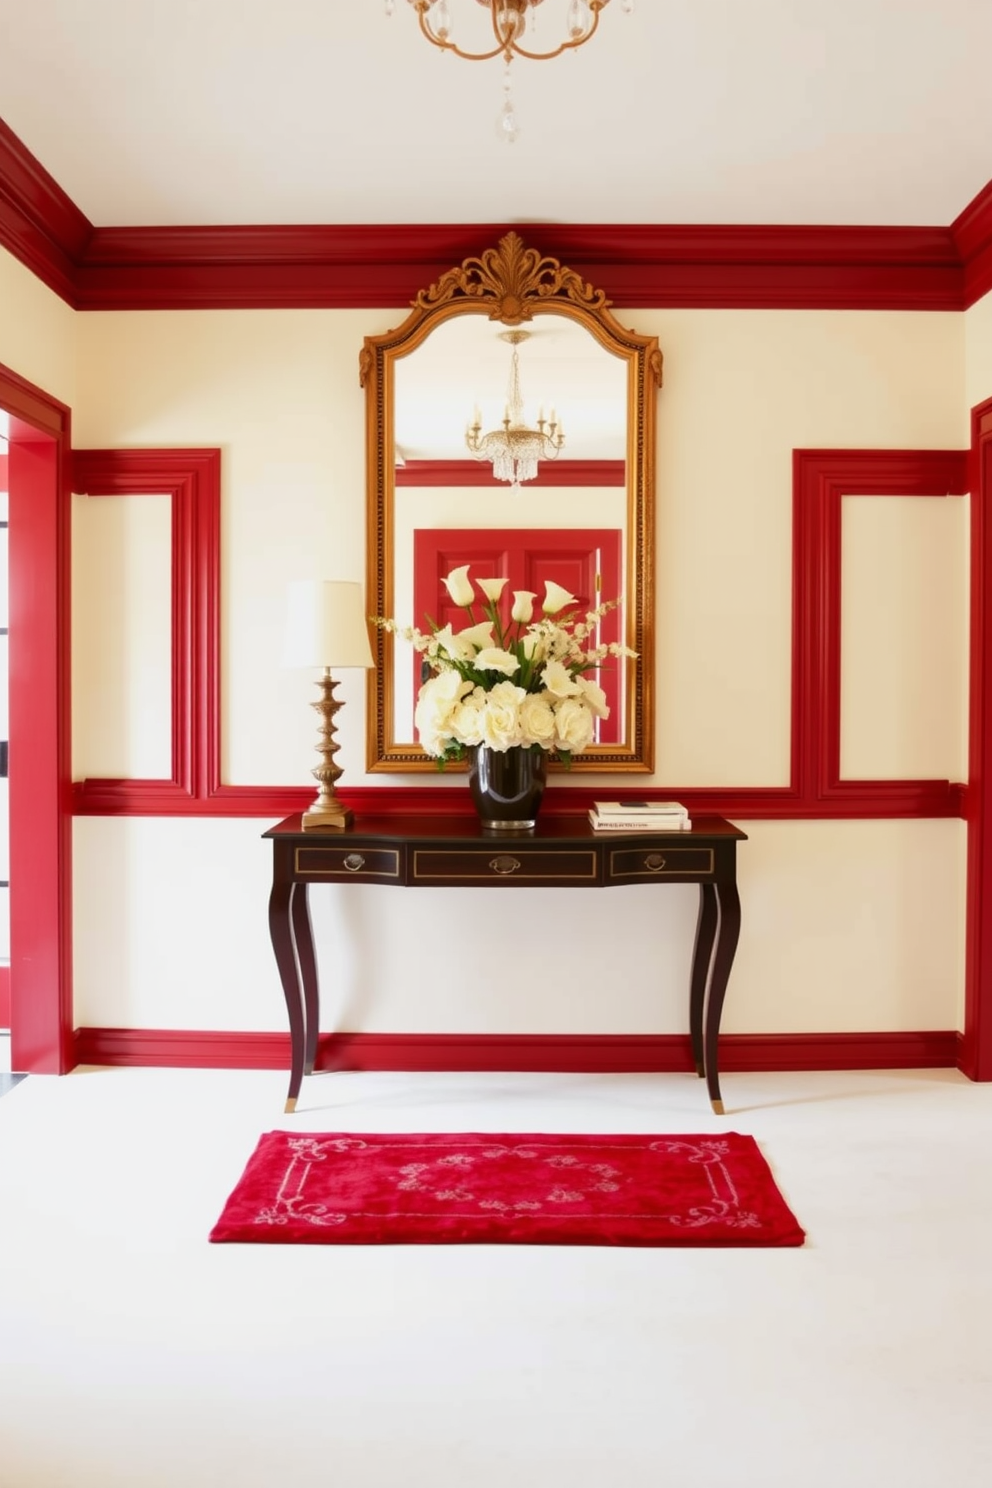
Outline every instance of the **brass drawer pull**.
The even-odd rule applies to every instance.
[[[664,855],[656,852],[645,854],[644,864],[645,868],[652,872],[659,872],[664,869],[666,861]]]
[[[365,859],[360,853],[350,853],[343,859],[343,865],[347,871],[354,873],[359,872],[365,865]]]
[[[521,865],[519,860],[511,856],[503,854],[498,856],[490,861],[490,867],[494,872],[503,876],[509,875],[520,869]]]

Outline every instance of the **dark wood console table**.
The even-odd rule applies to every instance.
[[[468,887],[486,885],[502,889],[556,887],[609,888],[638,883],[698,883],[700,899],[689,991],[689,1019],[693,1057],[698,1075],[705,1078],[713,1111],[723,1115],[718,1076],[718,1039],[722,1008],[740,931],[740,904],[736,881],[736,843],[747,835],[720,817],[697,818],[688,832],[593,832],[584,814],[556,814],[545,809],[532,833],[500,833],[484,830],[474,815],[358,816],[346,832],[302,831],[299,816],[289,817],[263,834],[273,842],[273,879],[269,909],[270,933],[288,1010],[293,1060],[285,1111],[294,1112],[304,1076],[314,1071],[319,1035],[319,990],[307,895],[310,883],[370,883],[406,887]]]

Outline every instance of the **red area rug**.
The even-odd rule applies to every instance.
[[[798,1246],[805,1235],[785,1202],[753,1137],[736,1133],[713,1135],[400,1134],[296,1133],[279,1130],[263,1135],[209,1237],[214,1242],[341,1244],[424,1243],[493,1243],[638,1246]]]

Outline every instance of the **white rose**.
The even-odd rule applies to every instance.
[[[527,694],[520,704],[520,728],[525,742],[537,744],[546,749],[552,749],[556,731],[555,714],[549,697],[545,694]]]
[[[508,581],[507,577],[481,578],[477,580],[478,586],[483,592],[488,600],[494,603],[498,601],[503,589]]]
[[[581,695],[596,717],[605,719],[609,717],[610,711],[605,692],[599,684],[581,676],[576,678],[579,686]]]
[[[545,666],[541,674],[541,679],[547,689],[555,698],[563,698],[579,695],[582,690],[574,676],[560,660],[551,660]]]
[[[466,607],[472,604],[475,597],[472,584],[468,577],[469,565],[464,565],[454,570],[442,580],[453,602],[460,607]]]
[[[515,622],[527,624],[531,621],[533,614],[533,600],[537,597],[534,591],[515,591],[511,617]]]
[[[512,677],[519,670],[517,658],[509,652],[497,647],[490,646],[478,652],[473,661],[473,666],[479,670],[490,670],[497,671],[508,677]]]
[[[555,744],[558,749],[571,754],[580,753],[594,740],[594,719],[591,711],[579,697],[567,697],[555,708]]]
[[[482,716],[482,742],[499,752],[523,743],[520,721],[520,705],[527,695],[523,689],[510,682],[500,682],[485,695],[485,704]]]
[[[446,745],[451,736],[450,720],[453,710],[465,693],[472,691],[472,684],[464,679],[455,671],[447,669],[429,679],[421,686],[415,710],[415,723],[420,741],[426,752],[433,755],[443,754]]]
[[[545,615],[557,614],[562,609],[577,603],[576,598],[567,590],[553,581],[545,580],[545,596],[542,607]]]
[[[483,742],[483,714],[485,706],[486,694],[482,688],[476,688],[471,695],[466,697],[454,707],[449,720],[451,733],[458,742],[466,746],[474,746]]]

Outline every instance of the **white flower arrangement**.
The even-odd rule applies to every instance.
[[[536,747],[556,754],[566,765],[594,741],[597,719],[610,716],[605,692],[591,676],[608,657],[635,657],[637,653],[616,642],[592,645],[600,618],[620,602],[611,600],[582,615],[569,613],[579,601],[560,585],[546,580],[540,619],[534,619],[535,592],[515,591],[508,621],[502,618],[500,602],[507,578],[478,578],[479,602],[467,565],[453,570],[443,581],[453,602],[466,611],[470,624],[459,631],[431,624],[427,633],[382,617],[372,617],[375,624],[406,639],[422,654],[432,673],[420,686],[414,719],[422,747],[442,765],[463,757],[467,748],[484,744],[499,752],[519,747]],[[473,609],[478,602],[485,619],[478,620]]]

